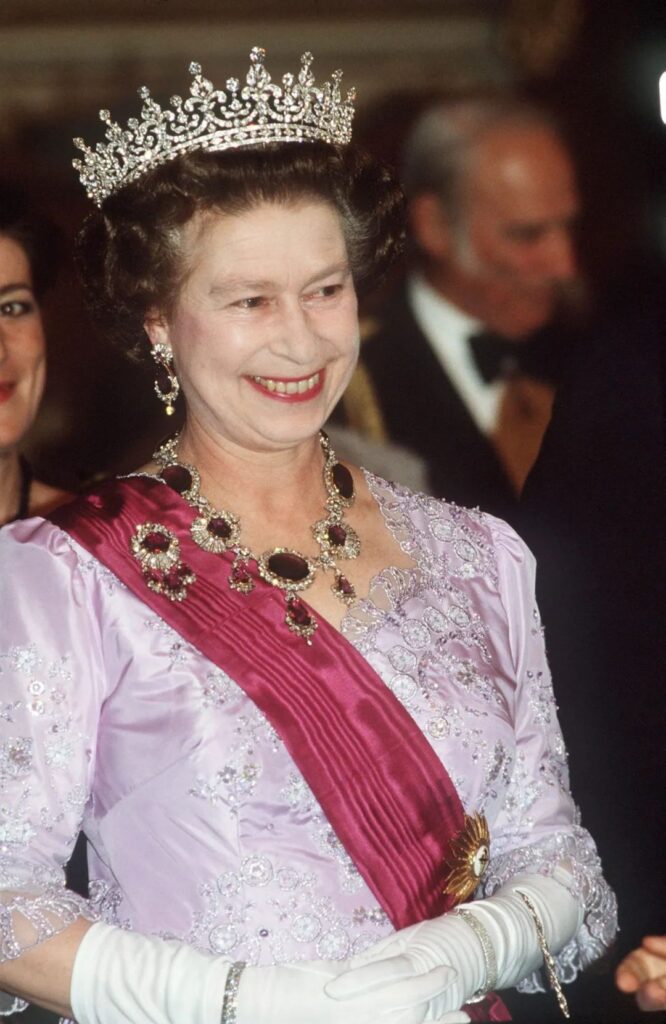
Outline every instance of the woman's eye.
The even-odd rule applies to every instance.
[[[263,296],[254,296],[242,299],[235,303],[236,306],[243,309],[256,309],[261,307],[266,300]]]
[[[31,313],[35,308],[32,302],[25,300],[13,300],[0,304],[0,313],[2,316],[16,318]]]
[[[312,297],[317,298],[331,298],[338,294],[342,289],[342,284],[332,284],[323,286],[314,292]]]

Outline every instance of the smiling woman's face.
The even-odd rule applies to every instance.
[[[40,311],[33,291],[32,276],[29,261],[22,247],[9,237],[0,235],[0,455],[15,450],[35,418],[45,384],[45,344]]]
[[[193,222],[185,229],[184,248],[189,273],[170,318],[146,323],[151,341],[170,344],[188,408],[188,417],[221,442],[253,451],[274,451],[291,447],[311,438],[324,423],[350,380],[358,352],[357,302],[343,233],[336,210],[324,201],[307,200],[291,205],[264,203],[239,215],[212,215]]]

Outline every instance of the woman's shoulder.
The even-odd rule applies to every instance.
[[[50,558],[57,557],[59,548],[67,542],[63,531],[41,513],[35,513],[24,519],[16,520],[0,527],[0,544],[4,556],[8,558],[19,556],[31,548],[36,551],[43,550],[45,557]]]
[[[31,589],[35,594],[61,588],[65,579],[70,580],[78,574],[79,562],[78,554],[67,534],[52,522],[42,516],[37,515],[2,526],[0,530],[0,563],[2,569],[0,586],[3,592],[18,594]]]
[[[407,536],[411,534],[416,542],[435,548],[451,548],[471,555],[471,545],[480,550],[500,556],[506,554],[521,559],[529,555],[526,545],[512,526],[507,522],[476,507],[461,506],[444,498],[436,498],[422,491],[412,489],[365,471],[366,481],[389,526]]]
[[[36,598],[48,595],[53,602],[59,594],[72,596],[82,588],[87,589],[103,586],[106,592],[111,591],[110,581],[115,579],[110,571],[63,529],[51,520],[38,515],[0,527],[0,588],[8,600],[11,593],[18,597],[19,593],[30,592]]]

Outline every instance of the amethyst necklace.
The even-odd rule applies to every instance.
[[[353,478],[348,468],[338,461],[325,432],[321,431],[319,437],[324,459],[323,479],[326,492],[325,515],[312,526],[312,533],[320,549],[318,556],[309,557],[289,548],[277,547],[256,556],[240,542],[241,525],[238,517],[229,511],[215,509],[200,492],[200,476],[196,467],[179,461],[177,451],[179,435],[164,443],[152,456],[160,468],[158,477],[179,494],[196,511],[190,530],[193,540],[205,551],[216,555],[230,550],[235,555],[227,582],[232,589],[247,595],[256,586],[250,568],[254,561],[259,576],[270,585],[280,588],[286,595],[285,623],[290,630],[310,643],[318,623],[297,595],[312,585],[319,570],[334,572],[334,581],[330,590],[348,606],[357,598],[354,587],[337,565],[338,560],[357,558],[360,552],[360,538],[344,518],[344,511],[353,505],[355,498]]]

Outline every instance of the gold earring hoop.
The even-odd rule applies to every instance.
[[[165,406],[165,411],[167,416],[173,415],[175,411],[175,404],[180,391],[180,384],[174,368],[172,351],[168,345],[159,343],[152,346],[151,353],[157,365],[157,371],[154,386],[155,392],[160,400]]]

